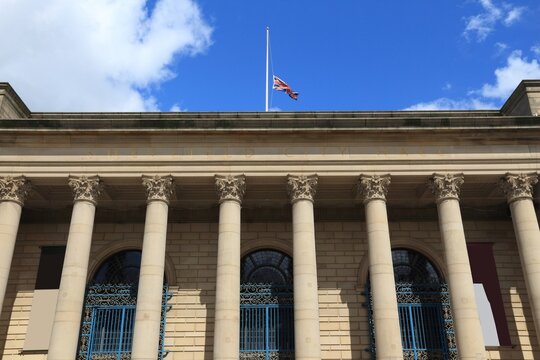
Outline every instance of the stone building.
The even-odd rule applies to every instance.
[[[523,81],[500,110],[474,111],[379,112],[163,113],[40,113],[30,111],[7,83],[0,83],[0,357],[5,360],[140,359],[540,359],[540,238],[537,210],[539,192],[535,187],[540,164],[540,80]]]

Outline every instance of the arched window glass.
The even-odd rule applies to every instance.
[[[419,253],[408,249],[392,249],[392,257],[394,269],[394,275],[396,283],[406,283],[423,284],[438,283],[442,282],[442,278],[434,266],[426,257]]]
[[[127,250],[115,254],[107,259],[97,270],[93,278],[93,283],[102,284],[135,284],[139,282],[139,277],[141,258],[141,252],[137,250]]]
[[[241,279],[241,283],[264,283],[280,285],[286,285],[292,283],[292,259],[284,253],[273,250],[259,250],[245,256],[242,262]]]

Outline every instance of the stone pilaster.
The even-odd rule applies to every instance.
[[[161,309],[165,263],[165,257],[168,217],[168,205],[174,194],[174,181],[172,176],[143,176],[142,183],[145,188],[147,196],[147,206],[139,282],[133,340],[132,360],[155,360],[158,355],[161,314]]]
[[[480,360],[486,358],[486,354],[482,330],[475,298],[474,288],[459,204],[459,197],[461,186],[464,182],[464,174],[434,174],[430,181],[430,186],[435,197],[439,216],[439,224],[446,260],[451,305],[454,321],[458,351],[460,359]]]
[[[514,230],[519,250],[523,273],[525,278],[529,300],[533,316],[538,342],[540,345],[540,233],[539,226],[532,198],[534,185],[538,182],[538,177],[536,173],[528,174],[514,174],[508,173],[500,180],[500,186],[506,195],[511,212]]]
[[[287,182],[287,188],[293,212],[293,254],[294,298],[295,342],[295,360],[308,360],[321,359],[319,313],[317,271],[313,203],[316,192],[318,179],[317,175],[305,176],[298,176],[288,175]]]
[[[217,264],[215,317],[213,357],[216,360],[239,360],[240,307],[241,225],[241,203],[245,194],[246,184],[244,175],[234,176],[225,176],[215,175],[215,183],[220,205]]]
[[[69,176],[68,183],[72,189],[74,197],[74,203],[59,291],[58,298],[49,347],[48,360],[71,360],[76,358],[76,353],[79,340],[79,333],[85,294],[88,266],[96,205],[102,188],[102,184],[98,176],[84,177]]]
[[[369,264],[370,285],[373,302],[373,314],[377,359],[391,360],[402,359],[403,357],[394,273],[390,238],[386,206],[386,196],[390,183],[390,175],[377,175],[369,176],[361,174],[358,184],[358,192],[362,199],[365,206]]]
[[[1,315],[3,302],[5,296],[15,245],[23,205],[31,189],[30,183],[24,176],[12,177],[0,177],[0,313]]]

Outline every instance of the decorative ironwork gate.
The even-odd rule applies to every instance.
[[[81,329],[81,339],[78,356],[78,360],[126,360],[131,358],[137,294],[137,284],[95,284],[88,287]],[[163,359],[165,353],[164,348],[164,333],[166,318],[166,313],[168,309],[167,302],[169,297],[168,286],[164,285],[163,292],[158,360]]]
[[[256,284],[248,283],[241,285],[240,328],[240,359],[274,360],[278,359],[294,360],[294,325],[293,302],[293,292],[291,286],[268,284]]]
[[[396,283],[396,292],[398,303],[398,311],[401,330],[401,337],[404,355],[404,360],[422,360],[426,359],[447,360],[458,359],[447,284],[426,284]],[[369,319],[371,334],[371,350],[372,358],[376,359],[376,348],[372,315],[372,299],[369,293]]]

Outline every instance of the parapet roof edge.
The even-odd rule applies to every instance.
[[[262,118],[251,117],[241,118],[212,117],[198,118],[192,116],[180,118],[176,117],[150,118],[106,118],[80,119],[75,118],[55,119],[0,119],[0,130],[5,131],[134,131],[183,131],[188,132],[235,131],[305,131],[356,130],[397,129],[401,130],[410,129],[474,129],[529,128],[540,129],[540,117],[528,116],[515,116],[435,117],[387,117],[383,118],[371,117],[312,117],[300,118],[296,117]]]
[[[55,120],[68,119],[74,120],[97,119],[109,120],[116,119],[183,119],[187,118],[202,119],[218,119],[223,118],[246,119],[261,118],[266,119],[273,118],[277,119],[284,118],[312,119],[323,118],[408,118],[417,117],[426,118],[455,117],[497,117],[501,116],[500,110],[452,110],[422,111],[385,111],[306,111],[284,112],[255,112],[251,111],[241,112],[228,111],[222,112],[213,111],[203,112],[35,112],[31,114],[33,119]]]

